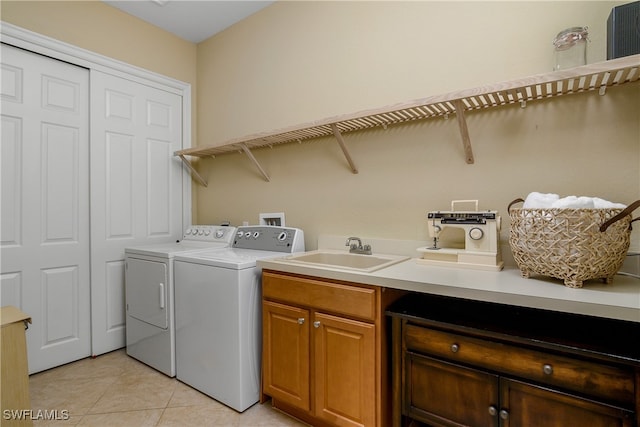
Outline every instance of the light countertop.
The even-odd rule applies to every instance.
[[[513,305],[637,322],[640,322],[640,280],[628,276],[616,275],[612,284],[605,284],[600,280],[590,280],[585,282],[582,288],[570,288],[564,285],[562,280],[538,276],[523,279],[518,268],[507,268],[498,272],[435,266],[420,264],[413,258],[380,270],[369,273],[336,268],[296,264],[289,262],[284,257],[258,261],[258,266],[265,269],[297,274],[425,293]]]

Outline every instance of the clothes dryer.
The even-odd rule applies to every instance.
[[[126,348],[127,354],[171,377],[176,375],[175,352],[174,276],[174,257],[179,254],[189,253],[211,249],[228,247],[235,236],[236,227],[206,225],[197,225],[187,229],[182,240],[175,243],[157,244],[125,248],[125,293],[126,315]]]
[[[261,269],[255,261],[304,251],[304,236],[302,230],[293,228],[262,226],[246,226],[238,228],[233,244],[230,248],[204,251],[176,256],[175,261],[176,295],[176,378],[239,412],[243,411],[259,401],[261,348]]]

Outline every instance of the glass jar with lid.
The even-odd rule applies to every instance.
[[[588,27],[574,27],[568,28],[560,32],[553,41],[555,60],[554,71],[584,65],[586,65],[586,56],[588,36]]]

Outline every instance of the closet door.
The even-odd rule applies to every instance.
[[[89,162],[89,71],[85,69],[3,44],[0,51],[2,62],[2,121],[1,152],[0,305],[15,305],[32,317],[33,322],[26,334],[27,340],[29,372],[33,373],[89,356],[91,349],[90,325]]]
[[[92,353],[96,355],[125,346],[124,251],[126,247],[173,241],[181,238],[183,230],[182,167],[172,153],[182,147],[182,96],[123,78],[91,70],[91,251]]]

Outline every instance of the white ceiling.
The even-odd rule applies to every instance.
[[[105,3],[174,34],[181,38],[194,43],[198,43],[229,27],[274,2],[273,1],[233,0],[101,0]]]

